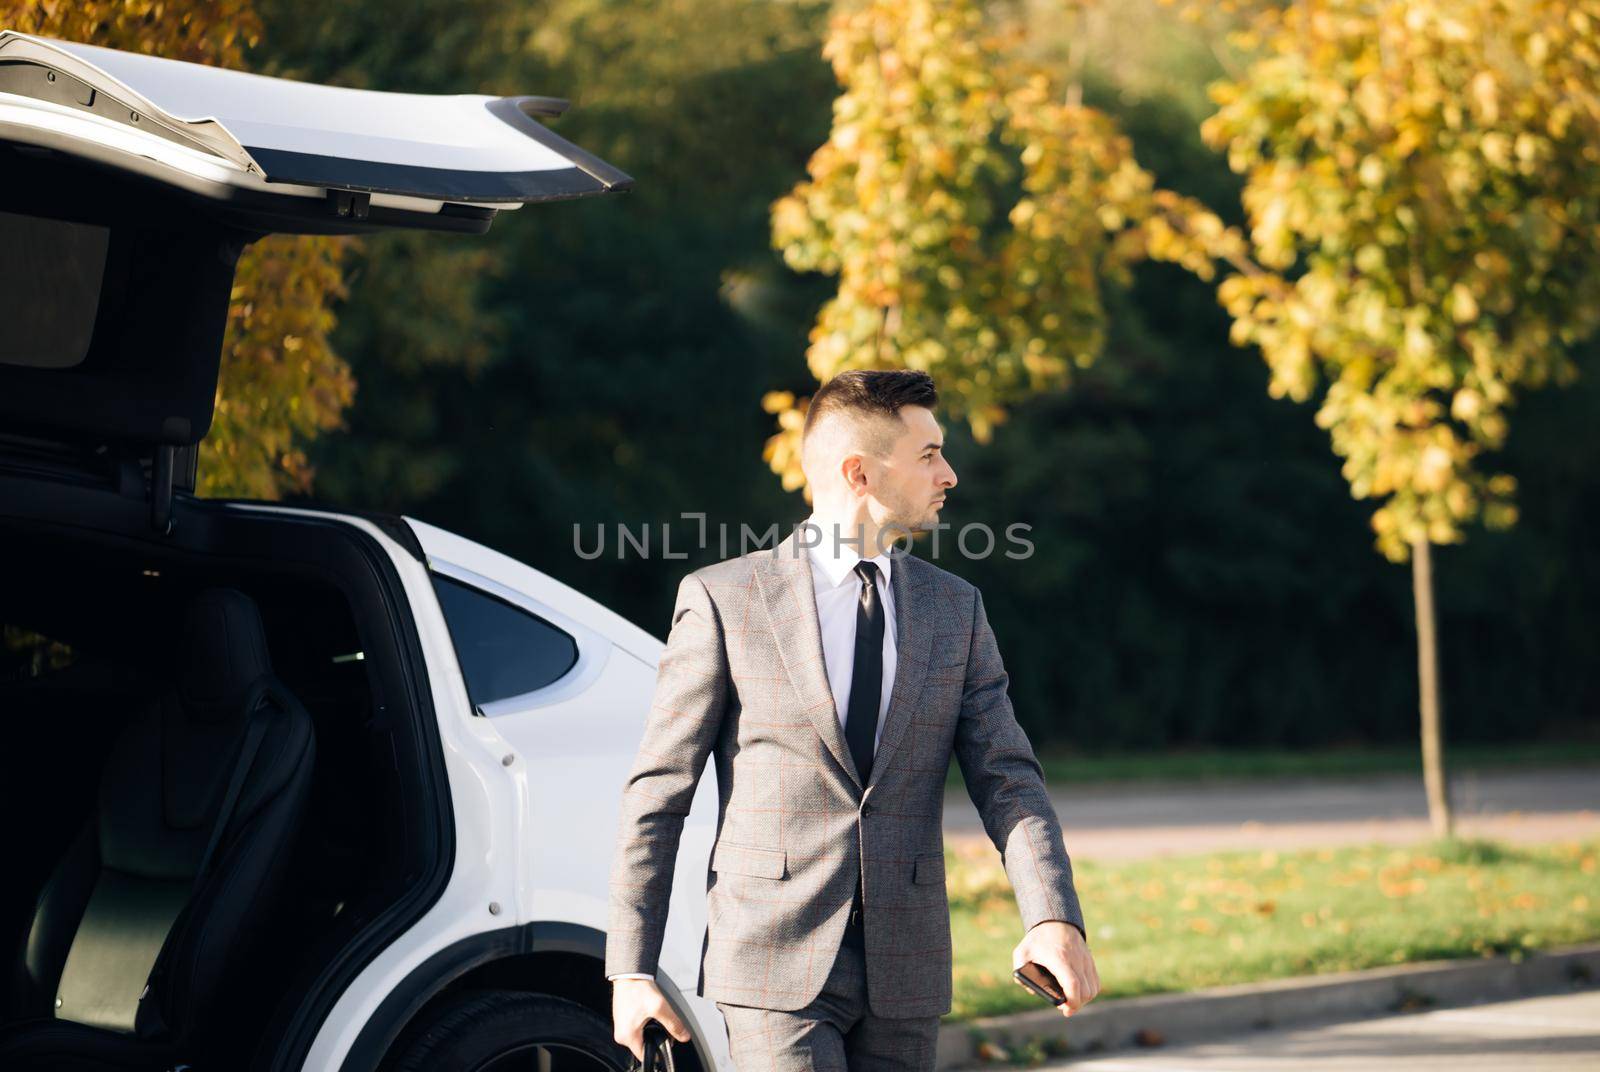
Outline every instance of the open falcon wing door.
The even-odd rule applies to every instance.
[[[567,104],[556,98],[418,95],[316,85],[4,31],[0,33],[0,454],[69,448],[114,453],[146,463],[157,527],[164,523],[172,485],[193,489],[195,447],[209,430],[235,262],[247,243],[271,233],[362,233],[400,227],[484,233],[496,214],[532,202],[578,198],[629,189],[631,177],[553,133],[536,118],[559,116]]]

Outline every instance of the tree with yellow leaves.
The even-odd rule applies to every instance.
[[[984,8],[973,0],[839,0],[823,50],[843,91],[834,103],[831,135],[809,160],[808,177],[772,206],[772,242],[793,269],[838,275],[838,292],[822,307],[810,336],[807,364],[820,383],[849,368],[918,368],[935,376],[947,411],[966,420],[978,442],[986,442],[1011,405],[1036,392],[1062,389],[1099,355],[1106,334],[1101,282],[1128,283],[1130,265],[1147,256],[1176,262],[1210,280],[1215,257],[1242,257],[1245,239],[1194,200],[1157,187],[1109,116],[1081,103],[1078,92],[1016,56],[1015,41],[986,27]],[[804,487],[797,444],[806,400],[775,390],[763,400],[780,428],[767,442],[764,457],[790,490]]]
[[[1223,280],[1217,293],[1233,319],[1232,340],[1257,345],[1271,370],[1270,393],[1303,402],[1322,390],[1316,423],[1328,430],[1354,497],[1380,501],[1371,519],[1378,549],[1393,561],[1413,561],[1425,779],[1435,832],[1449,837],[1452,823],[1444,774],[1430,546],[1461,541],[1466,525],[1510,526],[1516,517],[1512,476],[1479,469],[1480,455],[1505,443],[1508,411],[1520,390],[1570,382],[1576,374],[1568,349],[1600,327],[1600,4],[1592,0],[1305,0],[1286,6],[1245,4],[1249,17],[1232,42],[1254,54],[1247,71],[1210,89],[1220,109],[1202,125],[1202,136],[1248,181],[1243,194],[1255,264]]]
[[[327,338],[335,323],[331,303],[344,294],[341,263],[351,239],[313,236],[273,236],[250,245],[239,260],[228,318],[212,428],[202,448],[198,490],[207,494],[267,498],[309,489],[312,473],[302,447],[317,434],[340,426],[356,387],[348,366],[332,349]],[[255,45],[260,25],[251,0],[0,0],[0,28],[188,61],[244,69],[244,50]]]

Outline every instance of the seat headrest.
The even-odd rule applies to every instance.
[[[184,644],[180,654],[179,695],[188,716],[201,721],[219,721],[243,716],[242,705],[249,687],[262,675],[272,671],[262,622],[257,604],[241,590],[214,587],[200,592],[185,609]]]

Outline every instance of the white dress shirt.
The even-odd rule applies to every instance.
[[[809,548],[813,587],[817,607],[824,662],[841,729],[846,728],[854,662],[857,617],[863,582],[854,569],[861,558],[856,545],[834,537],[834,525],[819,521],[814,514],[805,521],[822,532],[818,545]],[[891,697],[897,658],[894,598],[890,581],[892,561],[888,554],[880,552],[866,560],[877,566],[876,585],[884,615],[884,632],[881,658],[883,675],[874,740],[875,752]],[[813,531],[802,529],[802,540],[818,539]],[[840,536],[853,538],[854,534],[841,524]]]
[[[853,669],[857,612],[864,583],[854,569],[861,556],[856,543],[844,541],[857,535],[840,523],[836,540],[834,524],[821,521],[813,514],[807,518],[801,533],[802,542],[817,541],[808,549],[825,666],[841,729],[846,729]],[[884,615],[881,692],[874,741],[875,753],[890,700],[897,662],[894,601],[890,580],[892,560],[882,551],[866,560],[877,565],[876,584]],[[620,973],[607,979],[653,979],[652,974]]]

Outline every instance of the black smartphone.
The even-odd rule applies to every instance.
[[[1066,996],[1056,979],[1048,970],[1030,960],[1013,972],[1013,977],[1028,989],[1057,1007],[1066,1001]]]

